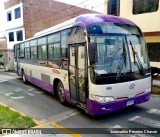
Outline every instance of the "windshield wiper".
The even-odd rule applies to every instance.
[[[136,63],[138,60],[138,64],[137,67],[141,75],[144,76],[144,69],[140,59],[137,52],[134,50],[131,40],[130,43],[133,53],[134,57],[134,63]],[[136,62],[135,56],[137,59],[137,60]]]
[[[116,76],[116,80],[118,80],[121,74],[123,67],[125,63],[125,59],[126,53],[127,52],[123,53],[120,55],[120,59],[119,60],[117,69],[118,71]]]
[[[118,80],[120,76],[124,65],[126,66],[127,65],[126,58],[127,53],[126,52],[124,45],[125,45],[123,41],[123,53],[121,53],[120,58],[118,64],[117,70],[118,70],[116,77],[116,80]]]

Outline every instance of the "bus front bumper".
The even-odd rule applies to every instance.
[[[141,95],[131,98],[124,99],[122,100],[118,100],[113,102],[105,103],[103,104],[93,100],[89,100],[88,98],[87,103],[87,112],[92,115],[101,115],[113,112],[118,110],[121,109],[131,106],[132,106],[148,101],[150,99],[151,93],[149,92],[150,93],[146,93],[142,95]],[[132,102],[133,103],[128,103],[128,102]]]

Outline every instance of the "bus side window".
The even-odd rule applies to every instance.
[[[37,39],[33,39],[35,40],[30,41],[30,47],[31,55],[31,59],[37,59]]]
[[[24,43],[25,47],[25,59],[30,59],[30,54],[29,41],[28,41]]]
[[[47,45],[40,45],[42,46],[38,46],[38,59],[46,60],[47,58]]]
[[[31,59],[37,59],[37,47],[35,46],[36,47],[31,47]]]
[[[54,50],[54,45],[53,44],[49,44],[48,47],[48,58],[49,60],[53,60],[54,58],[54,54],[53,56],[54,53],[53,48]]]
[[[61,58],[61,53],[60,44],[61,46],[60,42],[61,38],[60,37],[60,33],[54,33],[56,34],[52,34],[48,36],[48,59],[51,60],[57,60]]]
[[[42,37],[38,39],[38,59],[43,60],[47,60],[47,37]]]
[[[85,38],[84,29],[82,27],[76,26],[78,27],[74,27],[69,30],[69,34],[68,41],[69,44],[77,43],[81,43],[85,42]]]
[[[23,42],[21,45],[20,43],[20,57],[24,57],[25,53],[24,52],[24,46],[25,46]]]
[[[67,58],[67,54],[68,42],[68,30],[65,30],[61,32],[61,48],[62,54],[62,58]]]
[[[27,47],[25,49],[25,59],[30,59],[30,49],[31,48]]]

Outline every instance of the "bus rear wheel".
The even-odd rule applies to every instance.
[[[25,70],[22,70],[22,74],[21,74],[23,82],[23,83],[27,83],[26,77],[24,71]]]
[[[65,94],[64,87],[61,81],[59,81],[57,87],[57,92],[58,98],[61,104],[65,105],[66,103],[66,99]]]

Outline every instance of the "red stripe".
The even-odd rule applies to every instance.
[[[53,69],[52,68],[52,72],[56,74],[60,74],[59,70]]]
[[[143,92],[136,94],[136,96],[140,95],[146,92],[144,92],[143,90]]]
[[[118,99],[116,100],[126,99],[129,97],[119,97],[115,99]]]

